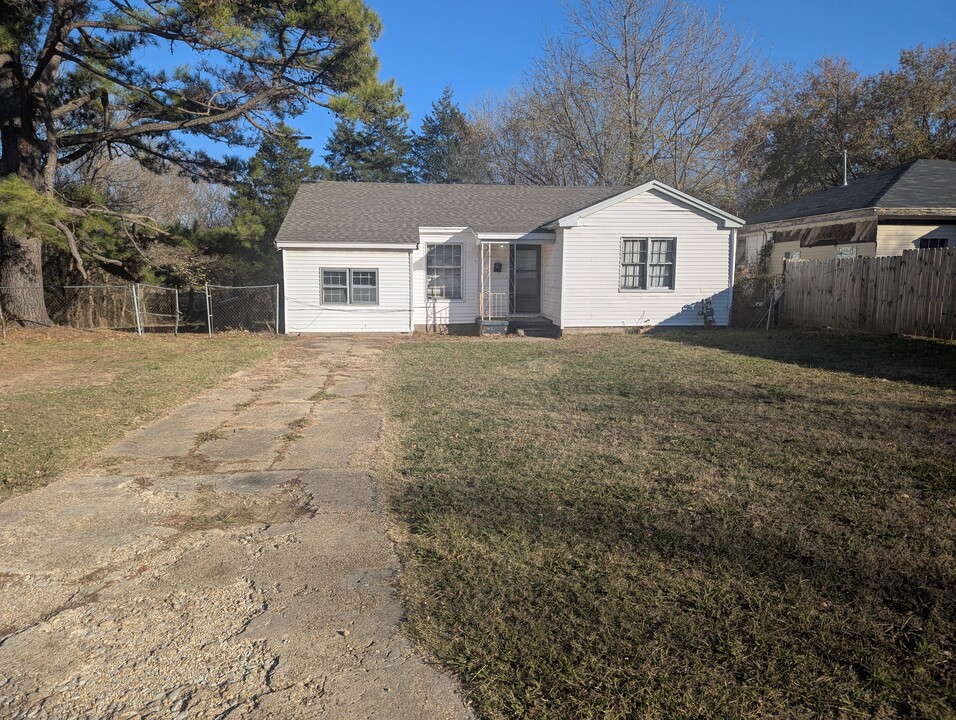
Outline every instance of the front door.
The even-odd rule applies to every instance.
[[[540,314],[540,245],[512,245],[510,258],[511,278],[511,302],[513,314]]]

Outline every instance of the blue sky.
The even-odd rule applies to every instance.
[[[394,77],[405,92],[404,101],[412,115],[411,126],[414,130],[447,84],[453,85],[457,102],[466,108],[485,94],[503,91],[515,83],[537,52],[546,33],[560,31],[563,24],[563,0],[485,0],[481,2],[460,2],[456,0],[365,0],[382,18],[385,30],[375,49],[382,63],[382,78]],[[706,0],[702,3],[713,12],[721,10],[726,21],[752,35],[762,52],[775,63],[804,68],[823,55],[844,55],[859,72],[869,74],[896,66],[900,49],[956,40],[956,0],[722,0]],[[315,149],[314,161],[320,161],[323,146],[334,121],[328,112],[317,108],[292,123],[312,139],[302,143]]]

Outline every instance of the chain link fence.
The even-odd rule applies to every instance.
[[[111,285],[0,287],[0,326],[5,334],[8,325],[63,326],[84,330],[107,330],[146,333],[206,332],[211,336],[217,332],[236,330],[278,333],[279,307],[278,286],[230,287],[208,285],[203,288],[178,289],[148,284]]]
[[[90,330],[101,329],[128,331],[139,331],[139,322],[136,308],[137,304],[134,285],[100,285],[96,286],[64,286],[61,305],[51,304],[48,299],[47,306],[51,319],[55,324]],[[52,289],[46,294],[56,294],[56,289]]]
[[[210,337],[216,332],[235,330],[245,330],[255,332],[269,332],[278,334],[279,318],[279,285],[241,287],[212,285],[206,284],[207,326]]]
[[[147,332],[172,332],[178,335],[180,323],[179,294],[178,289],[145,284],[136,284],[134,293],[137,303],[137,315],[139,322],[138,330],[140,334]]]

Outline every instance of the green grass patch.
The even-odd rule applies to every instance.
[[[685,718],[954,717],[956,588],[956,344],[833,333],[763,333],[720,330],[569,338],[554,342],[435,340],[400,343],[386,356],[384,387],[391,428],[390,463],[384,483],[405,538],[401,588],[406,601],[408,631],[462,679],[482,718]]]
[[[217,430],[205,431],[196,434],[195,441],[198,444],[202,444],[214,441],[225,439],[226,435],[224,431],[220,429],[215,429]]]
[[[295,431],[302,430],[310,424],[310,421],[308,417],[303,417],[295,420],[289,423],[290,430]]]
[[[320,390],[310,396],[309,400],[313,402],[320,402],[329,399],[332,395],[325,390]]]
[[[94,457],[99,451],[135,428],[158,417],[242,369],[280,351],[283,339],[252,335],[209,338],[188,336],[172,337],[45,331],[17,333],[14,338],[0,344],[0,498],[44,485],[59,474]]]
[[[300,431],[309,426],[311,421],[309,417],[301,417],[289,423],[290,432],[287,433],[282,436],[286,442],[295,442],[303,438],[305,436]]]

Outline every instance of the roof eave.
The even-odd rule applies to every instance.
[[[872,218],[878,216],[878,208],[870,207],[844,211],[808,216],[801,216],[757,223],[746,223],[744,227],[745,233],[765,231],[773,231],[785,227],[812,225],[827,223],[833,223],[850,222],[855,220]]]
[[[934,217],[956,218],[956,208],[936,208],[921,207],[917,208],[876,208],[878,216],[895,217],[911,217],[915,218]]]
[[[281,241],[276,240],[276,248],[281,249],[326,249],[331,250],[336,249],[359,250],[414,250],[419,246],[418,242],[387,243],[377,242],[348,242],[334,241],[330,242],[310,241],[293,241],[289,240]]]

